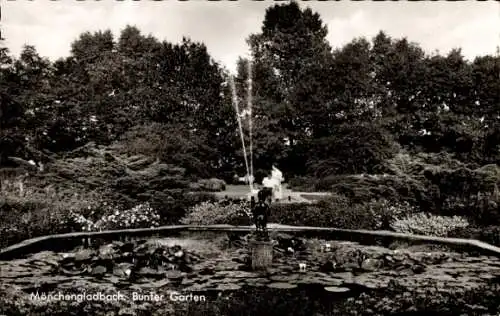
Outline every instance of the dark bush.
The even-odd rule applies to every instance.
[[[389,229],[390,215],[388,212],[393,210],[388,207],[385,201],[375,201],[360,203],[352,203],[347,197],[340,195],[333,195],[314,204],[276,204],[271,206],[271,213],[270,222],[275,222],[287,225],[298,225],[324,227],[332,227],[348,229]]]
[[[310,143],[306,151],[308,155],[307,169],[309,174],[322,178],[337,174],[349,174],[370,173],[374,172],[375,167],[392,157],[397,153],[399,149],[397,144],[392,137],[390,133],[381,127],[371,123],[355,123],[353,124],[344,124],[336,127],[331,136],[323,138],[316,139]]]
[[[199,186],[201,190],[203,190],[211,192],[220,192],[225,190],[226,188],[226,183],[224,180],[213,178],[209,179],[203,179],[198,181],[197,183]]]
[[[454,238],[474,239],[482,241],[496,246],[500,246],[500,226],[472,226],[464,228],[458,228],[450,232],[448,236]]]
[[[451,196],[446,198],[441,209],[441,213],[444,215],[454,215],[465,216],[472,222],[478,225],[500,225],[500,199],[493,194],[483,194],[479,193],[468,197],[459,197]]]
[[[316,186],[317,179],[312,177],[303,177],[295,176],[297,177],[290,178],[288,181],[288,185],[291,189],[295,191],[308,192],[312,192],[317,191],[317,184]]]

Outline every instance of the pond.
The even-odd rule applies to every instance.
[[[366,310],[369,315],[392,304],[394,311],[411,311],[413,307],[399,304],[406,299],[408,305],[415,304],[418,294],[424,299],[446,296],[446,306],[452,306],[448,297],[488,290],[494,295],[498,295],[497,282],[500,272],[500,260],[494,257],[470,255],[466,253],[438,250],[421,246],[405,246],[398,249],[364,245],[353,242],[296,237],[278,233],[272,234],[273,256],[272,266],[262,271],[252,271],[251,266],[250,234],[184,233],[179,237],[138,239],[107,242],[95,240],[86,248],[80,246],[67,251],[41,251],[22,258],[0,262],[1,304],[3,314],[30,313],[38,309],[49,315],[65,312],[86,311],[90,314],[99,312],[121,315],[137,315],[154,311],[175,315],[187,314],[248,315],[265,314],[272,310],[274,314],[312,315],[343,314],[348,312]],[[75,302],[75,295],[68,300],[56,299],[42,301],[39,296],[64,293],[79,294],[88,293],[121,294],[122,298],[103,302],[99,300]],[[497,307],[472,302],[485,313]],[[205,298],[195,302],[193,298]]]

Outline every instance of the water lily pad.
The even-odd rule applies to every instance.
[[[190,286],[196,283],[196,280],[184,278],[181,283],[182,285],[186,286]]]
[[[131,308],[121,308],[118,313],[118,316],[133,316],[137,315],[135,311]]]
[[[369,259],[364,260],[361,265],[361,268],[366,271],[376,271],[381,268],[383,264],[382,260],[375,259],[371,258],[367,258]]]
[[[254,278],[250,279],[246,279],[242,281],[245,281],[247,283],[261,283],[263,284],[272,283],[269,279],[265,278]]]
[[[299,279],[298,275],[276,275],[269,277],[270,280],[278,282],[288,282],[295,281]]]
[[[370,277],[370,275],[363,274],[358,276],[353,280],[353,283],[365,287],[369,289],[378,289],[385,288],[388,281],[383,279],[384,278],[376,277]],[[389,280],[393,278],[388,278]]]
[[[259,277],[259,275],[258,273],[243,271],[226,271],[225,273],[226,277],[236,278],[240,279],[255,278]]]
[[[297,285],[288,283],[277,282],[275,283],[271,283],[267,285],[269,288],[282,289],[292,289],[297,288]]]
[[[80,269],[76,270],[69,270],[62,267],[60,267],[59,270],[62,274],[66,275],[70,275],[72,276],[77,275],[81,275],[87,272],[87,268]]]
[[[61,256],[62,260],[73,260],[75,258],[75,254],[73,253],[62,253]]]
[[[113,269],[113,275],[119,277],[123,277],[127,276],[127,272],[126,274],[127,269],[126,268],[118,267],[120,266],[115,266]]]
[[[139,275],[143,277],[150,277],[157,278],[161,278],[165,276],[165,271],[162,269],[158,270],[156,269],[152,269],[147,267],[143,267],[136,273]]]
[[[116,246],[115,246],[112,244],[108,244],[100,247],[98,251],[99,255],[103,255],[115,253],[116,251]]]
[[[330,273],[330,276],[334,278],[343,280],[346,283],[352,283],[354,278],[354,276],[352,272],[342,272],[338,273]]]
[[[266,283],[258,282],[248,282],[246,283],[248,286],[255,287],[266,287],[267,285]]]
[[[111,276],[107,277],[104,279],[112,284],[116,284],[120,283],[120,279],[118,277],[114,276]]]
[[[180,280],[184,278],[184,274],[179,271],[175,270],[171,270],[166,272],[166,277],[173,280]]]
[[[107,271],[106,267],[100,265],[95,267],[94,267],[91,272],[92,275],[99,276],[104,275]]]
[[[324,277],[319,279],[323,282],[324,282],[325,285],[332,286],[338,286],[344,284],[343,280],[338,279],[334,278],[326,277]]]
[[[205,288],[205,285],[203,284],[194,284],[190,286],[185,288],[184,290],[188,292],[192,292],[201,291]]]
[[[157,281],[151,282],[147,284],[149,288],[150,287],[153,288],[158,289],[162,288],[166,286],[170,283],[168,280],[159,280]]]
[[[308,276],[303,278],[291,281],[292,282],[298,284],[324,284],[325,282],[321,279],[316,277]]]
[[[93,257],[94,253],[94,252],[88,249],[84,249],[76,253],[74,259],[77,262],[87,261],[91,259]]]
[[[325,287],[325,290],[329,292],[340,293],[345,293],[351,290],[350,289],[345,287],[328,286],[330,287]]]
[[[233,291],[241,289],[241,286],[240,286],[236,284],[231,283],[227,284],[219,284],[216,289],[218,290],[225,291]]]

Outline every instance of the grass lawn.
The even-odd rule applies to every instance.
[[[300,194],[301,197],[311,201],[316,201],[320,200],[326,196],[323,194],[319,194],[309,193],[307,194]]]
[[[325,197],[326,193],[308,193],[296,192],[289,189],[287,184],[283,184],[283,193],[284,201],[286,201],[288,196],[292,196],[292,203],[301,202],[315,202]],[[216,192],[215,195],[220,198],[228,197],[229,198],[244,198],[250,191],[249,185],[227,185],[225,191],[220,192]]]

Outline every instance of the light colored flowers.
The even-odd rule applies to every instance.
[[[198,204],[190,209],[185,217],[180,222],[184,224],[199,225],[226,224],[233,218],[240,217],[252,217],[248,201],[242,201],[238,203],[220,202],[210,202],[206,201]]]
[[[398,232],[430,236],[446,237],[449,233],[451,231],[457,228],[466,228],[469,224],[465,218],[458,216],[438,216],[425,213],[419,213],[400,219],[395,220],[391,225],[391,228]]]
[[[74,222],[80,225],[83,231],[97,231],[128,228],[138,228],[155,227],[159,226],[160,215],[151,207],[149,203],[144,203],[127,210],[121,210],[115,207],[107,205],[103,205],[104,214],[97,220],[95,222],[87,218],[82,215],[72,211],[70,217]]]

